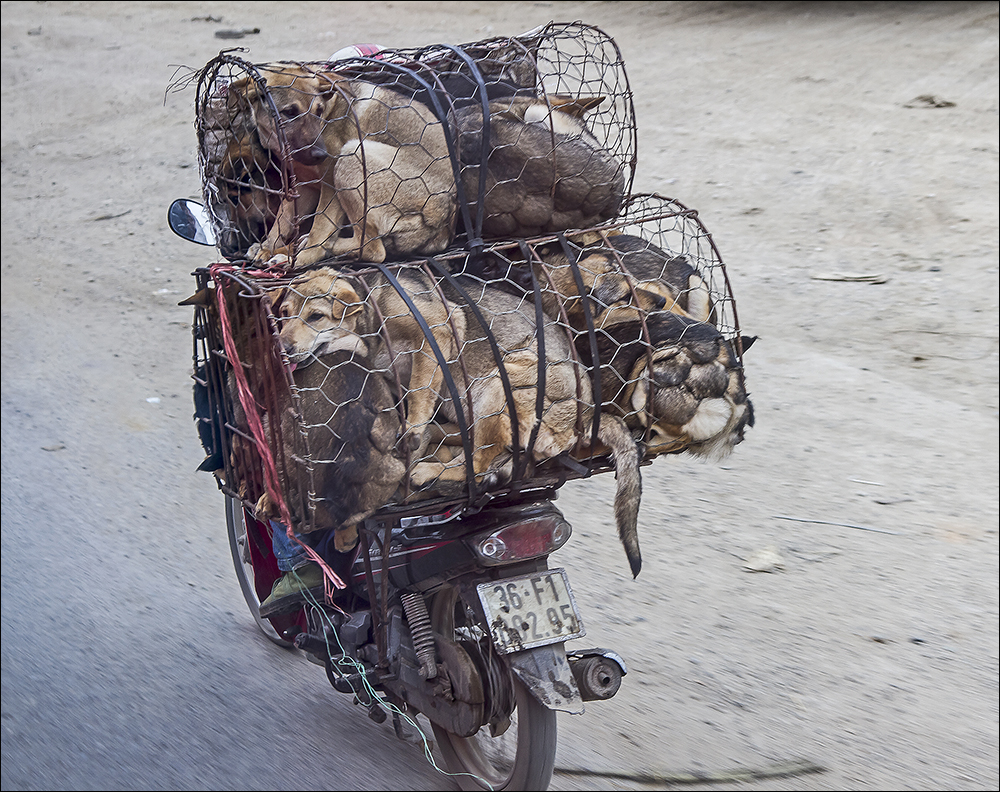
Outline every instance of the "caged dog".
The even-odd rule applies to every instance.
[[[425,106],[390,88],[343,77],[334,72],[317,72],[292,63],[279,63],[263,70],[266,94],[251,80],[242,86],[251,105],[262,144],[277,156],[282,157],[282,134],[287,141],[299,188],[316,194],[308,233],[291,223],[276,223],[266,240],[252,251],[252,259],[263,262],[278,254],[294,252],[296,264],[303,268],[333,255],[379,263],[389,258],[440,252],[450,244],[455,231],[456,191],[454,176],[442,124]],[[294,205],[295,198],[285,198],[278,217],[305,217],[304,207]]]
[[[587,228],[617,215],[623,203],[625,182],[624,167],[590,132],[583,117],[602,103],[603,97],[574,97],[550,94],[547,98],[515,96],[489,101],[489,149],[485,175],[481,174],[484,119],[482,105],[472,104],[454,110],[451,123],[456,127],[462,172],[461,181],[471,216],[476,217],[481,177],[486,181],[482,215],[482,236],[487,239],[523,238],[574,228]]]
[[[565,310],[567,322],[577,331],[586,331],[582,296],[589,297],[591,316],[597,329],[623,322],[639,320],[648,313],[663,310],[698,321],[714,321],[714,306],[708,285],[697,270],[682,256],[673,257],[639,237],[621,233],[605,234],[587,232],[573,237],[567,248],[577,261],[576,268],[583,286],[583,295],[565,250],[557,245],[541,246],[533,265],[543,296],[543,304],[550,316]]]
[[[473,453],[472,466],[478,483],[484,488],[506,483],[519,473],[557,457],[610,454],[617,481],[614,509],[619,535],[634,576],[642,569],[637,524],[641,493],[638,448],[624,422],[616,416],[604,415],[598,423],[597,447],[591,447],[595,410],[590,381],[573,351],[571,339],[564,326],[548,321],[539,329],[531,301],[473,278],[461,276],[456,281],[465,294],[449,296],[466,310],[465,344],[460,357],[449,369],[462,394],[458,404],[446,397],[441,400],[438,418],[443,445],[435,449],[434,458],[417,462],[410,477],[415,483],[444,492],[465,482],[465,450],[456,450],[449,460],[443,450],[462,444],[456,419],[459,408],[466,416]],[[499,373],[502,365],[512,389],[513,414]],[[514,469],[514,449],[527,455],[519,470]],[[545,352],[540,369],[539,335],[543,336]],[[500,354],[499,363],[488,338],[492,335]],[[540,391],[543,398],[540,408],[536,402]]]
[[[287,468],[285,498],[298,533],[333,529],[335,549],[343,553],[357,545],[357,525],[394,498],[405,477],[406,467],[394,452],[400,429],[400,417],[390,383],[385,376],[372,372],[371,357],[356,350],[339,349],[320,355],[308,365],[293,371],[296,397],[294,408],[281,411],[285,464]],[[267,494],[257,502],[257,518],[281,518]]]
[[[745,388],[744,374],[731,345],[714,326],[668,311],[648,314],[644,321],[635,320],[614,324],[597,334],[604,411],[620,417],[632,431],[643,437],[646,457],[684,451],[711,458],[724,458],[744,437],[744,430],[754,424],[753,408]],[[591,364],[589,340],[586,335],[577,337],[577,347],[582,359]]]
[[[405,413],[402,449],[420,456],[430,440],[427,432],[436,409],[444,374],[434,350],[435,344],[447,361],[455,360],[465,339],[465,314],[439,292],[435,282],[418,266],[401,266],[394,275],[431,330],[430,339],[425,335],[403,297],[383,274],[361,277],[344,275],[331,268],[322,268],[305,273],[271,295],[272,307],[280,324],[279,340],[290,362],[302,366],[316,357],[338,350],[367,356],[373,371],[389,372],[403,398]]]
[[[399,267],[397,273],[447,361],[449,375],[460,395],[456,404],[444,382],[444,376],[417,321],[394,288],[380,276],[360,278],[322,269],[304,274],[271,298],[282,327],[278,336],[290,361],[311,366],[309,359],[335,350],[367,360],[372,370],[399,384],[407,417],[401,429],[411,437],[400,449],[411,454],[410,482],[429,494],[454,495],[466,481],[466,464],[457,423],[459,409],[467,421],[473,452],[471,463],[477,485],[485,488],[508,482],[515,473],[513,461],[515,425],[520,451],[529,451],[532,464],[575,451],[590,441],[594,408],[589,382],[574,356],[568,334],[551,323],[545,327],[544,403],[540,421],[536,413],[539,367],[538,343],[533,309],[520,298],[468,278],[459,279],[467,287],[465,296],[441,288],[418,267]],[[619,482],[614,505],[618,530],[634,575],[642,568],[636,528],[641,490],[638,448],[624,422],[612,416],[603,416],[599,428],[600,453],[611,453]],[[502,364],[513,388],[513,420],[498,369]],[[491,333],[502,355],[499,363],[487,339]],[[468,301],[476,302],[478,314],[469,307]]]
[[[234,260],[243,256],[251,246],[264,238],[276,220],[280,203],[281,175],[267,149],[261,144],[257,134],[252,111],[238,87],[212,98],[207,102],[202,120],[201,147],[205,172],[209,178],[206,193],[211,211],[218,221],[220,251],[227,259]]]

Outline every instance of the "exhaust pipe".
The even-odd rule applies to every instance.
[[[603,648],[567,653],[571,669],[584,701],[607,700],[617,693],[621,685],[622,678],[627,672],[624,661],[617,653]]]

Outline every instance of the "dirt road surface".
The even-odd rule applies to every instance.
[[[245,46],[250,60],[320,59],[353,42],[405,47],[516,34],[551,20],[594,23],[616,38],[628,69],[640,132],[636,191],[663,193],[699,210],[728,264],[744,331],[759,338],[745,359],[758,424],[722,463],[667,457],[646,468],[640,526],[645,568],[633,582],[613,529],[611,476],[569,483],[558,500],[576,533],[552,561],[567,568],[593,644],[617,649],[630,667],[620,694],[576,717],[562,715],[554,789],[662,789],[691,772],[707,776],[696,789],[996,789],[998,785],[998,3],[990,2],[862,3],[619,2],[456,3],[4,2],[2,8],[2,781],[6,789],[387,789],[455,788],[423,756],[328,687],[321,670],[264,640],[244,608],[228,558],[221,498],[210,476],[194,471],[203,456],[192,424],[190,309],[178,307],[211,252],[182,242],[164,226],[172,198],[199,195],[192,91],[168,92],[179,67],[199,68],[226,46]],[[792,760],[812,763],[818,771],[775,778],[751,777]],[[761,551],[777,554],[768,572],[747,570]],[[237,40],[217,38],[217,30],[254,31]]]

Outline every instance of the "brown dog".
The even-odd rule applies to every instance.
[[[537,97],[509,97],[489,102],[490,131],[481,235],[487,239],[523,238],[574,228],[586,228],[617,215],[624,196],[624,167],[589,131],[583,117],[603,102],[603,97],[574,97],[550,95],[545,99]],[[483,141],[483,111],[481,105],[473,104],[455,110],[453,122],[458,132],[463,190],[474,222],[477,213]]]
[[[260,242],[275,225],[280,206],[281,177],[268,152],[260,144],[254,131],[243,136],[232,138],[219,166],[217,180],[222,188],[219,193],[224,215],[230,219],[220,241],[220,250],[226,258],[234,259],[246,254],[251,246]]]
[[[583,249],[571,243],[569,249],[578,261],[576,267],[583,285],[583,293],[589,298],[591,315],[597,329],[618,323],[639,320],[649,312],[664,310],[699,321],[712,320],[714,312],[708,286],[697,271],[682,257],[671,257],[658,248],[638,237],[624,234],[606,235],[589,232],[577,237],[587,243]],[[586,330],[581,294],[574,270],[562,246],[548,245],[541,248],[534,263],[535,275],[542,291],[545,310],[552,317],[564,312],[567,320],[576,331]]]
[[[333,528],[335,548],[342,552],[356,545],[358,524],[393,499],[406,474],[405,464],[395,455],[395,445],[399,436],[400,418],[389,381],[384,376],[372,373],[371,359],[366,356],[343,350],[320,356],[310,365],[294,371],[297,400],[295,417],[290,409],[282,411],[282,436],[287,446],[285,462],[289,470],[287,500],[300,533]]]
[[[701,273],[691,265],[684,256],[672,256],[640,237],[627,234],[618,234],[606,238],[606,246],[610,248],[618,265],[635,280],[636,288],[660,295],[664,298],[664,310],[698,321],[716,323],[715,308],[710,288]]]
[[[425,335],[402,295],[383,275],[360,277],[346,276],[331,268],[323,268],[306,273],[272,296],[272,304],[281,324],[279,339],[290,361],[300,366],[309,364],[313,358],[338,350],[369,357],[373,371],[387,372],[403,394],[406,413],[404,432],[406,445],[419,456],[428,442],[425,435],[433,417],[442,388],[443,372],[433,347],[432,340],[447,362],[455,361],[464,341],[466,315],[443,296],[434,282],[419,267],[399,267],[395,275],[406,295],[414,304],[431,331],[431,339]]]
[[[413,254],[428,254],[443,251],[453,239],[456,210],[454,176],[441,123],[424,105],[390,89],[357,80],[348,80],[333,72],[318,72],[293,64],[278,64],[261,70],[268,90],[266,99],[253,82],[246,89],[263,145],[281,157],[281,127],[294,161],[298,183],[318,188],[318,197],[307,238],[297,244],[296,264],[304,267],[334,255],[377,262]],[[291,224],[284,223],[253,253],[258,262],[296,245]],[[278,217],[301,216],[301,207],[285,205]]]
[[[530,468],[566,453],[581,456],[609,453],[616,471],[615,513],[618,531],[634,576],[641,568],[637,526],[641,489],[638,448],[622,419],[603,414],[598,427],[599,448],[590,448],[595,410],[590,381],[576,358],[566,327],[549,321],[542,328],[536,325],[533,307],[522,298],[470,278],[459,277],[470,301],[475,303],[478,314],[449,292],[450,298],[467,306],[465,340],[459,360],[449,368],[463,395],[458,404],[443,397],[439,416],[444,444],[461,444],[457,421],[459,408],[465,416],[473,449],[472,465],[478,484],[490,487],[511,480],[515,447],[529,455]],[[447,491],[450,485],[461,485],[466,480],[465,453],[443,454],[444,446],[435,453],[436,459],[416,464],[410,478],[416,484]],[[488,339],[491,334],[496,343],[512,390],[513,418],[495,356]],[[543,335],[545,351],[543,373],[539,372],[539,336]],[[540,413],[537,402],[539,388],[543,397]]]
[[[206,192],[209,207],[218,224],[220,251],[231,260],[243,257],[251,245],[260,242],[274,225],[280,203],[281,175],[269,151],[262,146],[258,137],[252,111],[239,81],[234,88],[207,100],[202,116],[201,151],[205,180],[211,186]]]

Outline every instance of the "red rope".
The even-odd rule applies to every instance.
[[[224,348],[233,370],[237,388],[237,394],[241,403],[264,470],[264,484],[271,501],[277,506],[289,538],[305,549],[307,557],[319,565],[324,575],[324,595],[331,600],[334,589],[343,589],[347,586],[315,550],[300,540],[293,532],[291,516],[279,482],[276,463],[257,409],[257,404],[250,389],[233,337],[222,284],[219,276],[224,271],[230,271],[236,268],[216,263],[209,269],[216,284],[216,294]],[[280,277],[285,274],[266,270],[258,270],[248,274],[260,277]]]

